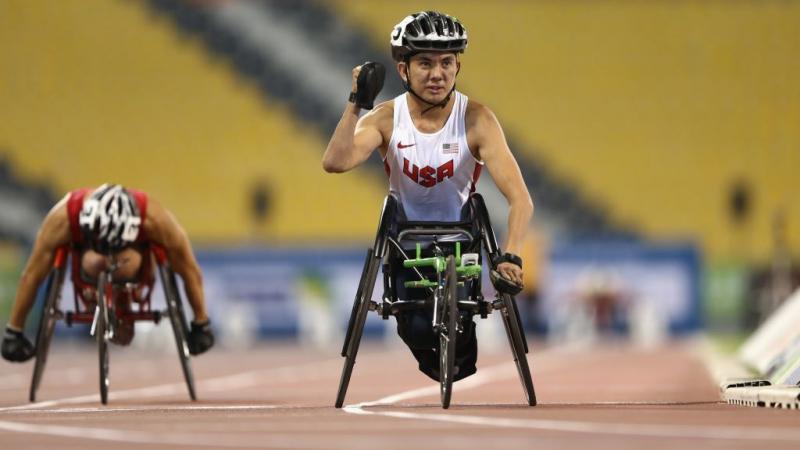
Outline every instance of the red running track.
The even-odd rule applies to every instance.
[[[344,410],[332,408],[343,360],[334,350],[322,352],[291,345],[268,345],[246,352],[216,350],[193,360],[200,401],[189,402],[176,357],[170,352],[155,354],[127,348],[112,347],[110,401],[106,407],[99,402],[95,349],[54,347],[36,404],[26,403],[31,364],[0,363],[0,448],[126,449],[217,448],[326,449],[490,449],[554,448],[565,449],[752,449],[767,444],[771,449],[800,448],[800,418],[797,411],[745,408],[720,403],[718,390],[691,343],[678,343],[645,352],[614,344],[580,350],[548,349],[534,343],[530,359],[540,405],[527,407],[509,351],[481,352],[478,374],[455,384],[452,407],[445,411],[438,405],[438,385],[417,371],[412,356],[403,349],[364,344],[357,362]]]

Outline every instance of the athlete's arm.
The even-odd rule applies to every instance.
[[[534,210],[532,200],[523,179],[518,165],[508,146],[504,133],[496,117],[489,108],[471,101],[468,110],[468,133],[470,140],[470,147],[475,149],[491,175],[496,185],[509,203],[508,232],[505,251],[514,254],[519,255],[522,249],[522,242]],[[515,265],[510,263],[503,263],[498,266],[498,271],[505,277],[522,286],[522,269]]]
[[[57,203],[46,216],[38,233],[30,256],[22,273],[9,320],[9,326],[21,330],[24,326],[25,320],[34,302],[39,285],[43,282],[51,270],[56,250],[70,242],[70,230],[67,209],[68,196]]]
[[[171,268],[184,280],[185,292],[194,313],[195,321],[204,322],[208,319],[206,310],[202,279],[202,273],[195,257],[187,234],[177,221],[174,215],[149,196],[148,201],[147,215],[144,227],[147,237],[165,248]]]
[[[328,144],[322,160],[323,169],[327,172],[334,173],[341,173],[351,170],[366,161],[372,152],[383,144],[383,137],[379,127],[380,118],[387,113],[387,102],[379,105],[359,120],[360,108],[353,103],[348,102],[341,118]],[[356,82],[362,66],[358,66],[353,69],[352,93],[356,91]]]

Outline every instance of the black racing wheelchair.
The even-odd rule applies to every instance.
[[[127,321],[132,326],[133,322],[144,321],[160,322],[163,315],[162,311],[151,309],[150,299],[155,281],[151,263],[155,260],[164,290],[167,307],[166,314],[171,324],[183,373],[191,399],[196,400],[194,381],[187,341],[188,326],[174,272],[170,269],[165,251],[157,246],[150,246],[144,254],[141,280],[136,283],[119,283],[112,280],[113,265],[98,275],[95,285],[89,285],[80,275],[80,257],[77,251],[65,246],[57,250],[51,272],[46,283],[45,294],[36,340],[35,362],[29,396],[30,401],[34,403],[47,360],[49,348],[57,321],[64,320],[69,327],[76,323],[91,324],[90,333],[98,344],[100,393],[102,403],[107,405],[109,384],[109,360],[108,347],[110,342],[114,343],[115,327],[122,321]],[[71,273],[74,289],[74,310],[63,312],[60,307],[61,294],[70,255],[72,260]],[[136,309],[127,307],[135,305]]]
[[[442,407],[446,409],[450,405],[453,381],[457,378],[458,369],[455,363],[457,343],[467,330],[467,322],[473,327],[472,318],[475,314],[485,319],[494,309],[500,312],[527,402],[531,407],[536,405],[535,391],[527,358],[528,348],[515,299],[511,295],[498,293],[494,299],[486,301],[481,292],[481,248],[492,262],[501,256],[482,195],[474,193],[470,197],[459,222],[419,222],[405,221],[401,203],[392,194],[385,199],[374,246],[368,250],[350,317],[341,354],[345,359],[335,405],[338,409],[343,406],[368,312],[375,311],[385,320],[394,315],[399,322],[403,313],[422,310],[430,311],[432,332],[437,336],[438,346],[433,349],[438,359],[438,367],[430,370],[432,378],[439,380]],[[372,296],[379,268],[383,267],[384,293],[380,301],[373,301]]]

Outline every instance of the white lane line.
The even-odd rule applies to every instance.
[[[91,427],[77,427],[53,425],[31,424],[16,422],[0,421],[0,429],[8,431],[23,433],[52,435],[56,436],[88,439],[145,444],[154,444],[160,442],[164,444],[177,443],[173,433],[158,433],[157,437],[150,433],[134,432]],[[196,445],[203,445],[203,442],[208,442],[201,437],[182,436],[191,441],[197,439]],[[186,439],[181,439],[181,443],[185,443]]]
[[[453,384],[454,394],[464,390],[474,389],[491,382],[518,377],[516,370],[515,362],[513,360],[485,367],[480,367],[476,374]],[[385,397],[374,401],[364,402],[353,405],[344,405],[343,410],[354,413],[359,413],[356,409],[373,406],[390,405],[402,401],[417,398],[432,396],[439,396],[440,388],[438,384],[428,386],[403,392]],[[538,366],[555,355],[554,362],[559,363],[558,354],[563,355],[564,347],[549,347],[537,352],[536,362]],[[537,371],[538,374],[558,369],[563,365],[570,365],[567,363],[562,363]],[[530,365],[532,372],[534,366]]]
[[[370,449],[374,448],[373,437],[360,441],[352,438],[336,446],[331,439],[325,439],[323,444],[317,439],[304,441],[295,435],[278,435],[272,434],[259,441],[239,442],[231,441],[229,434],[163,433],[154,434],[136,430],[125,430],[91,427],[76,427],[56,425],[33,424],[0,420],[0,430],[24,433],[139,444],[173,445],[246,448],[325,449],[339,448],[351,450],[357,448]],[[317,363],[251,371],[201,381],[197,386],[202,386],[204,390],[228,390],[284,381],[299,381],[319,379],[330,372],[329,365],[340,366],[342,360],[338,358]],[[93,402],[98,401],[98,394],[75,397],[4,408],[0,408],[0,412],[27,413],[49,413],[60,410],[46,410],[47,407],[70,404]],[[186,390],[183,382],[122,391],[111,392],[108,398],[113,399],[167,395]],[[120,411],[133,408],[99,408],[70,408],[76,413],[88,410],[106,412],[111,409]],[[437,393],[438,386],[424,388],[421,393],[430,392]],[[493,369],[489,368],[484,371],[491,373]],[[154,408],[142,408],[152,412]],[[503,367],[509,364],[503,364],[497,367]]]
[[[684,439],[689,438],[739,440],[796,441],[800,441],[800,430],[782,428],[752,427],[661,425],[592,422],[578,421],[526,419],[516,419],[481,416],[381,411],[369,412],[362,410],[361,414],[376,414],[396,418],[431,421],[508,428],[534,429],[544,431],[581,433],[647,437],[676,438]]]
[[[346,447],[332,447],[328,439],[324,445],[317,442],[304,443],[292,435],[275,435],[271,434],[260,441],[239,442],[231,440],[231,434],[165,433],[153,433],[140,430],[123,430],[104,428],[37,424],[0,420],[0,430],[24,433],[137,444],[178,445],[191,446],[251,448],[317,449],[322,448],[348,448]],[[330,365],[341,365],[341,360],[337,358],[321,362],[250,371],[201,381],[198,385],[206,391],[229,390],[286,381],[312,381],[321,378],[330,373]],[[47,407],[68,404],[94,402],[98,400],[98,395],[82,396],[4,408],[0,408],[0,412],[27,413],[52,413],[64,410],[41,410]],[[109,393],[109,399],[166,395],[186,389],[184,382]],[[273,405],[258,406],[238,405],[227,406],[203,405],[188,405],[184,407],[171,407],[175,409],[217,410],[262,410],[279,408]],[[170,409],[170,407],[142,408],[72,408],[73,412],[140,411],[155,411],[159,409]]]
[[[0,420],[0,430],[34,434],[114,442],[118,443],[151,444],[160,446],[169,445],[194,446],[218,448],[267,448],[309,450],[324,449],[353,449],[345,443],[336,445],[334,438],[318,439],[314,440],[308,439],[304,442],[302,437],[290,434],[272,434],[242,439],[235,434],[225,433],[216,434],[202,433],[151,432],[139,430],[125,430],[91,427],[78,427],[55,425],[32,424]],[[358,448],[370,449],[375,447],[361,444]]]
[[[474,375],[458,382],[454,384],[454,394],[461,391],[477,388],[490,382],[517,376],[515,369],[514,363],[510,362],[482,368]],[[392,395],[373,401],[359,403],[355,405],[346,405],[343,409],[349,412],[357,412],[352,409],[358,408],[396,404],[401,401],[430,396],[439,395],[441,387],[437,384],[425,387],[411,390]]]
[[[248,411],[280,409],[290,409],[292,406],[280,405],[178,405],[166,405],[164,406],[152,406],[130,407],[119,408],[117,407],[93,407],[73,408],[20,410],[14,411],[17,414],[64,414],[87,413],[104,413],[127,412],[142,412],[155,413],[165,411]]]
[[[54,371],[54,374],[48,374],[48,385],[55,386],[76,385],[84,382],[86,377],[91,370],[85,367],[73,367]],[[31,373],[16,372],[16,373],[0,376],[0,390],[17,390],[23,388],[27,389],[31,381]],[[95,368],[91,373],[97,372]]]
[[[138,444],[136,448],[148,448],[144,445],[152,445],[156,448],[164,448],[169,445],[178,446],[209,448],[249,448],[305,450],[376,450],[376,448],[398,450],[406,450],[410,448],[430,448],[432,440],[425,436],[407,436],[401,441],[394,440],[386,441],[385,431],[364,428],[352,433],[342,433],[341,428],[328,432],[320,432],[315,426],[312,432],[245,432],[241,434],[234,434],[230,432],[210,433],[127,430],[87,427],[83,428],[55,425],[34,425],[16,422],[0,421],[0,430],[32,434],[72,438],[78,443],[82,440],[91,440],[117,443]],[[445,439],[435,443],[436,447],[443,450],[455,450],[462,449],[478,441],[502,446],[503,438],[491,438],[471,436],[449,436]],[[519,443],[514,447],[523,448],[525,443]]]
[[[782,428],[715,426],[611,423],[563,420],[517,419],[470,415],[438,413],[417,413],[397,411],[380,411],[365,409],[371,407],[387,406],[406,400],[439,394],[439,385],[406,391],[376,400],[346,406],[342,409],[348,413],[363,415],[377,415],[408,420],[429,421],[508,428],[515,428],[559,432],[669,438],[682,438],[744,440],[789,441],[800,441],[800,430]],[[481,370],[473,376],[454,385],[454,394],[460,391],[477,388],[488,383],[515,376],[514,365],[512,363],[493,366]],[[631,402],[611,402],[610,404],[631,404]],[[643,404],[653,404],[657,402],[643,402]]]
[[[248,388],[262,384],[266,384],[278,382],[317,379],[329,372],[326,367],[340,364],[338,359],[331,359],[324,362],[255,370],[198,381],[197,386],[199,393],[225,391]],[[109,401],[123,399],[157,397],[185,393],[187,388],[185,382],[180,382],[140,388],[109,392]],[[73,397],[0,408],[0,413],[42,409],[62,405],[66,405],[99,402],[99,393]]]

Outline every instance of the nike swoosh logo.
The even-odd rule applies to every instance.
[[[415,144],[403,145],[402,142],[398,142],[397,147],[399,148],[397,149],[402,149],[410,147],[417,145]]]

